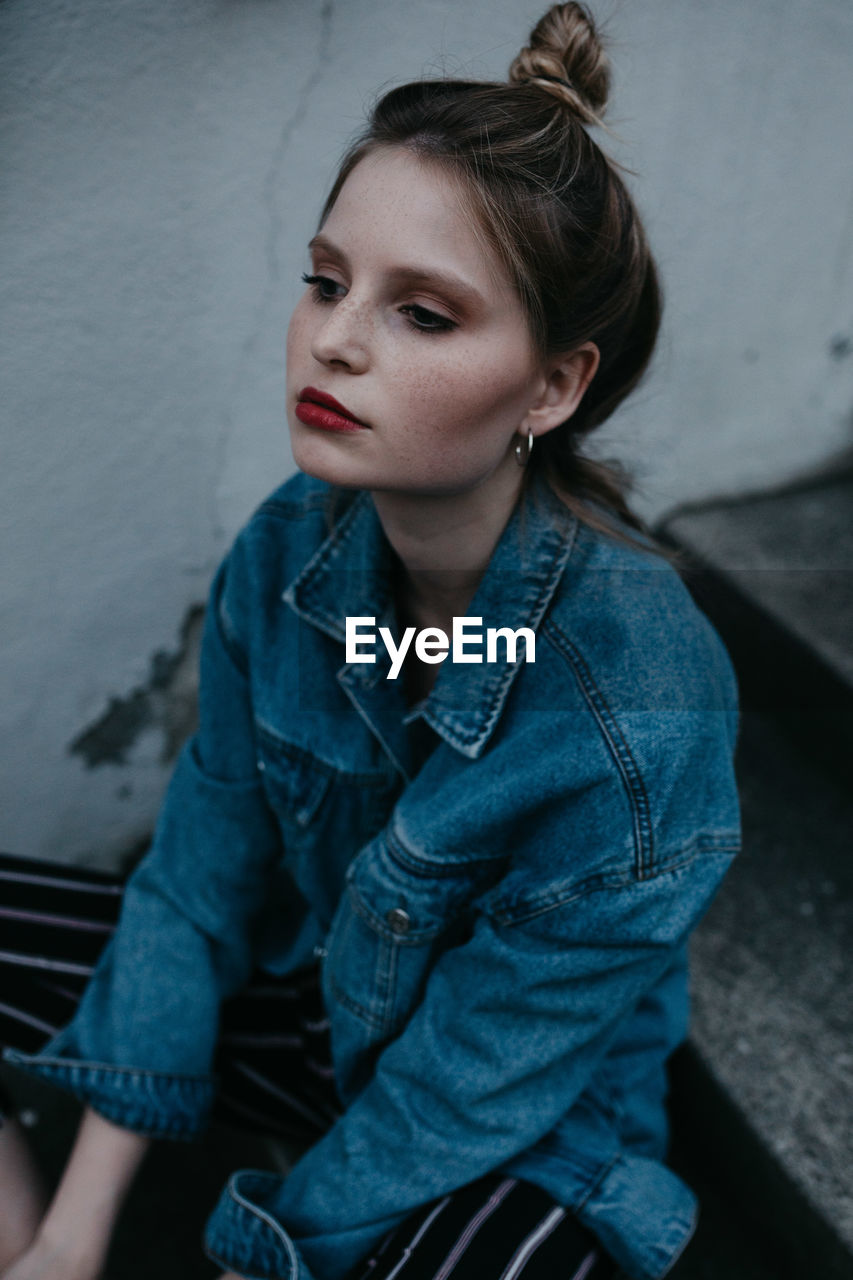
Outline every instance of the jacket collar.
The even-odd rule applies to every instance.
[[[377,633],[381,624],[399,636],[392,590],[394,557],[369,492],[361,491],[282,596],[300,617],[345,646],[347,616],[375,617],[376,663],[345,663],[336,676],[352,697],[359,689],[375,697],[390,668],[390,659]],[[533,476],[523,499],[517,504],[499,540],[468,609],[468,616],[481,617],[483,634],[488,627],[537,628],[547,608],[571,552],[578,522],[541,477]],[[445,741],[471,759],[480,756],[496,725],[521,662],[453,663],[448,654],[428,697],[402,716],[406,725],[421,716]],[[405,704],[396,690],[395,705],[405,711]]]

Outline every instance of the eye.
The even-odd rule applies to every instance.
[[[332,302],[337,295],[333,291],[343,287],[330,278],[320,275],[311,275],[307,273],[302,273],[302,279],[304,283],[313,286],[313,295],[316,301],[323,302]]]
[[[402,313],[408,314],[413,327],[422,332],[446,332],[456,328],[456,322],[448,318],[416,304],[408,304],[400,308]]]
[[[457,327],[457,322],[417,304],[406,304],[399,309],[402,314],[406,314],[411,327],[421,333],[436,333],[447,332]],[[315,301],[323,303],[332,302],[344,295],[335,291],[340,290],[345,291],[345,287],[329,277],[302,273],[301,279],[304,283],[312,286]]]

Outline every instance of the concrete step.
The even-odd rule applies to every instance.
[[[772,718],[750,711],[744,718],[738,756],[744,827],[744,848],[692,941],[693,1020],[690,1048],[673,1067],[674,1107],[680,1132],[688,1135],[728,1190],[780,1252],[780,1276],[820,1275],[821,1280],[851,1280],[853,1271],[853,797],[782,732]]]
[[[825,1280],[853,1278],[853,692],[853,472],[741,501],[683,510],[667,520],[662,532],[698,566],[687,581],[723,635],[739,673],[743,711],[737,763],[743,809],[744,848],[694,938],[692,948],[694,1010],[691,1043],[673,1062],[673,1107],[681,1142],[712,1175],[719,1190],[748,1217],[776,1259],[778,1277],[813,1275]]]
[[[744,705],[772,712],[783,726],[819,756],[827,768],[853,776],[853,560],[853,466],[765,494],[677,509],[657,529],[661,539],[685,553],[690,567],[686,577],[695,596],[722,633],[737,668]]]

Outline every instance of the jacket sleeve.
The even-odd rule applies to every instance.
[[[251,924],[264,898],[269,870],[279,851],[278,828],[265,800],[256,763],[248,686],[239,646],[238,619],[242,603],[229,558],[223,562],[212,585],[202,640],[199,729],[181,752],[165,798],[151,847],[126,884],[118,928],[102,953],[73,1020],[35,1056],[7,1051],[6,1059],[74,1092],[111,1121],[152,1136],[191,1137],[203,1127],[214,1093],[211,1064],[217,1036],[219,1003],[245,983],[252,969]]]
[[[640,876],[622,866],[550,887],[523,901],[501,885],[481,896],[470,936],[442,953],[430,971],[422,999],[401,1033],[380,1052],[372,1077],[329,1132],[299,1160],[283,1183],[272,1175],[237,1174],[208,1223],[207,1246],[213,1254],[245,1276],[337,1280],[410,1211],[509,1161],[546,1135],[579,1097],[623,1020],[664,971],[709,902],[733,856],[734,848],[685,849],[661,868]],[[602,838],[588,790],[572,798],[565,825],[581,840]]]

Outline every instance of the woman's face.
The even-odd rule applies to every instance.
[[[319,235],[311,243],[311,275],[321,278],[308,288],[294,310],[287,338],[287,409],[295,463],[303,471],[342,486],[433,495],[463,493],[516,466],[512,452],[529,406],[546,385],[518,297],[497,258],[479,241],[459,203],[456,185],[446,173],[399,148],[385,148],[363,159],[349,175]],[[312,400],[316,392],[331,397],[363,426],[355,427]]]

